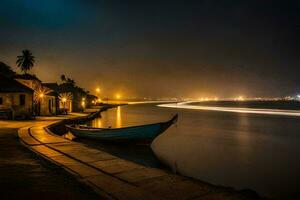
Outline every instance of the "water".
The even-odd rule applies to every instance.
[[[91,124],[96,127],[121,127],[163,121],[169,119],[174,113],[179,112],[179,122],[153,141],[152,148],[159,159],[181,173],[216,185],[232,186],[238,189],[252,189],[265,196],[281,199],[293,198],[299,195],[299,174],[300,162],[299,158],[300,148],[300,117],[271,115],[223,112],[156,107],[155,103],[120,107],[106,111],[101,119],[95,119]],[[130,146],[114,145],[91,141],[83,141],[95,147],[103,149],[143,164],[155,167],[161,167],[160,163],[146,146]]]

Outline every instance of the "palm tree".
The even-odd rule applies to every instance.
[[[17,55],[17,60],[16,62],[17,66],[21,68],[21,69],[26,75],[27,71],[29,71],[34,65],[35,61],[35,57],[33,56],[31,51],[27,49],[26,49],[22,51],[22,55],[18,56]]]
[[[63,73],[61,76],[62,77],[60,77],[62,82],[66,82],[66,77]]]

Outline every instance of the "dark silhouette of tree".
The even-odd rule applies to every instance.
[[[0,61],[0,74],[7,77],[12,77],[16,74],[11,68],[11,67],[4,63]]]
[[[17,66],[21,68],[21,69],[25,74],[32,68],[33,68],[35,62],[35,58],[30,50],[26,49],[22,51],[22,55],[18,56],[17,55],[17,60],[16,62]]]
[[[62,77],[60,77],[62,82],[66,82],[66,77],[63,73],[61,76]]]
[[[75,86],[76,84],[75,80],[66,76],[63,74],[62,73],[61,77],[60,77],[63,84],[67,84],[70,85]]]
[[[76,85],[76,83],[74,79],[69,78],[68,77],[66,82],[71,85],[74,86]]]

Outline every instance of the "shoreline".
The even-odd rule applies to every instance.
[[[266,109],[256,108],[236,107],[209,106],[193,105],[188,105],[188,103],[184,103],[178,104],[170,103],[172,104],[161,104],[157,106],[159,107],[174,108],[179,109],[177,108],[184,109],[200,110],[211,111],[226,112],[237,113],[254,114],[269,115],[288,116],[300,117],[300,111],[298,110],[293,110],[273,109]]]
[[[113,187],[106,188],[106,186],[101,182],[94,182],[91,180],[86,180],[92,175],[88,175],[85,179],[85,175],[80,173],[90,173],[94,176],[98,177],[100,175],[93,175],[98,173],[102,174],[103,172],[108,173],[106,178],[111,179],[112,183],[116,181],[115,178],[119,179],[118,175],[112,175],[115,173],[107,172],[105,170],[116,170],[114,165],[102,168],[86,162],[73,156],[68,157],[69,153],[62,150],[56,151],[59,147],[58,143],[69,145],[79,145],[78,148],[82,148],[81,144],[63,139],[50,131],[49,126],[56,124],[60,124],[66,120],[61,119],[56,122],[52,120],[46,120],[36,126],[19,130],[19,136],[25,146],[37,154],[45,158],[73,175],[78,181],[86,184],[99,194],[99,195],[109,199],[111,196],[111,192],[113,192],[113,196],[117,196],[123,199],[124,192],[134,199],[140,199],[140,192],[142,191],[144,197],[145,187],[141,191],[139,188],[139,184],[129,182],[129,185],[134,185],[133,190],[135,190],[128,193],[124,190],[121,194],[115,191],[118,187],[120,190],[123,186],[117,184],[117,188]],[[130,177],[125,176],[130,180],[137,175],[132,175],[132,173],[139,173],[140,170],[148,172],[143,174],[144,175],[152,177],[151,179],[146,178],[142,178],[143,182],[153,181],[157,184],[162,185],[158,188],[155,188],[161,195],[167,199],[174,194],[166,194],[163,192],[166,188],[173,187],[180,190],[180,194],[184,199],[191,195],[202,196],[212,197],[215,196],[224,199],[230,199],[233,197],[237,199],[262,199],[255,192],[248,190],[235,190],[231,187],[213,185],[196,179],[174,174],[160,169],[155,169],[138,165],[125,160],[114,157],[114,159],[120,160],[116,163],[122,163],[121,166],[121,171],[126,170],[120,174],[130,172]],[[68,162],[71,162],[73,167],[76,160],[81,162],[80,166],[87,163],[79,169],[69,168]],[[173,181],[178,182],[178,186],[184,183],[189,185],[188,187],[195,188],[191,190],[184,187],[180,188],[176,188]],[[61,163],[61,160],[56,160],[59,153],[61,157],[68,156],[65,158],[75,160]],[[88,159],[85,157],[93,157],[94,149],[89,148],[85,151],[91,151],[91,155],[86,155],[81,159]],[[112,157],[112,155],[102,152],[97,151],[97,155]],[[88,118],[87,116],[83,117],[74,117],[73,120],[82,120],[82,118]],[[146,187],[147,190],[153,190],[152,185],[150,188]],[[127,172],[126,168],[131,169],[131,170]],[[119,168],[121,164],[117,164],[118,168]],[[126,188],[133,186],[124,186]],[[123,181],[123,177],[119,180]],[[163,185],[168,182],[170,184]],[[73,119],[66,119],[67,121]],[[165,175],[161,175],[162,172]]]
[[[177,174],[179,175],[183,177],[184,177],[188,178],[197,182],[201,182],[211,186],[214,187],[226,189],[233,190],[236,192],[243,194],[247,195],[245,196],[249,195],[255,198],[259,198],[259,199],[261,198],[254,190],[248,189],[235,190],[233,187],[220,185],[214,185],[207,182],[201,181],[203,180],[196,179],[192,177],[188,177],[183,175]],[[172,172],[170,167],[168,167],[167,171]],[[165,168],[159,168],[157,169],[166,170],[166,168]],[[163,163],[161,160],[159,161]],[[165,165],[165,164],[166,163],[162,164]],[[149,148],[151,149],[150,146]],[[105,152],[105,149],[104,150]]]

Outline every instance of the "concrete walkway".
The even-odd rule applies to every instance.
[[[99,199],[99,195],[96,193],[89,187],[79,182],[75,178],[60,167],[51,163],[25,148],[19,141],[18,134],[18,129],[26,124],[29,125],[35,123],[41,124],[43,122],[35,121],[22,122],[12,121],[0,121],[0,181],[1,199],[5,200],[10,199],[79,199]]]
[[[167,171],[147,167],[125,160],[119,158],[102,151],[90,148],[80,143],[73,142],[53,134],[45,127],[54,122],[46,122],[40,125],[24,127],[19,130],[19,136],[24,145],[52,162],[60,166],[74,175],[80,181],[90,186],[102,197],[109,199],[165,199],[203,199],[207,200],[211,199],[258,199],[250,196],[243,193],[234,191],[233,189],[215,186],[188,178],[172,174]]]

